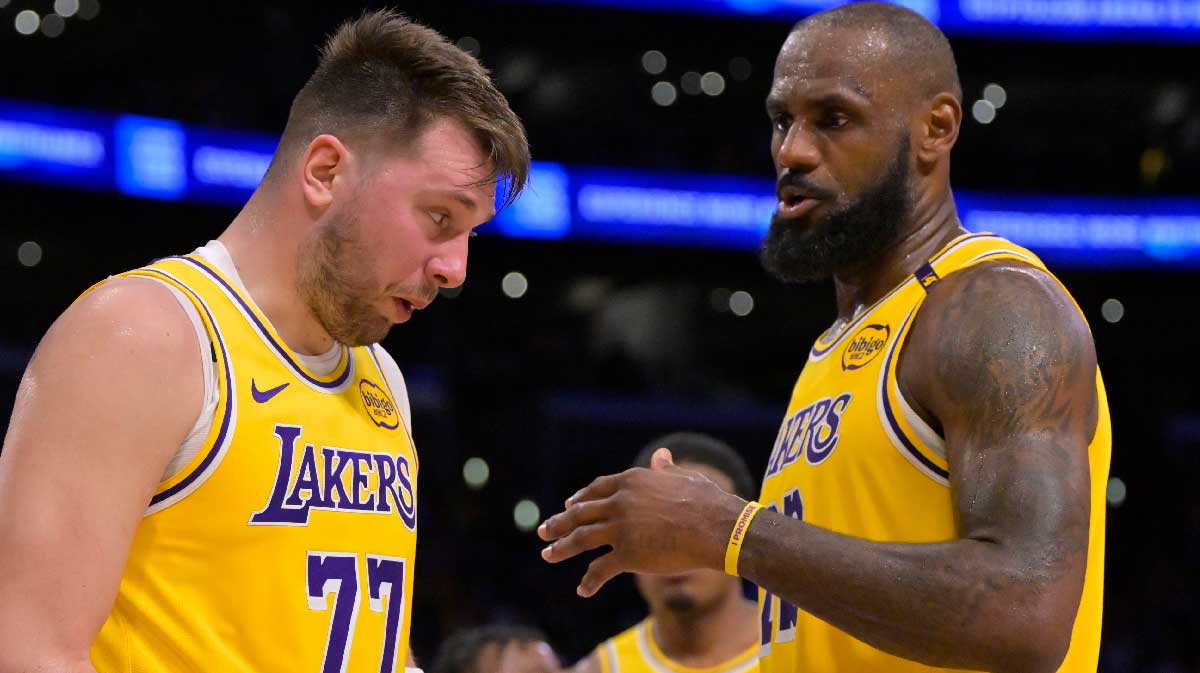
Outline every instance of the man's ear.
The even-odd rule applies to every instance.
[[[329,134],[322,134],[313,139],[306,148],[301,160],[301,177],[304,199],[308,206],[321,210],[326,208],[333,202],[335,182],[340,179],[344,180],[352,160],[350,151],[337,137]]]
[[[950,153],[957,140],[961,126],[963,113],[961,104],[956,97],[948,93],[943,93],[933,97],[922,118],[918,119],[915,142],[915,156],[921,165],[933,165]]]

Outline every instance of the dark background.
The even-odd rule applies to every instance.
[[[514,527],[513,505],[531,497],[546,515],[595,475],[625,468],[639,448],[657,434],[683,428],[710,431],[736,446],[760,475],[810,341],[834,318],[831,286],[786,288],[765,276],[752,252],[527,241],[482,236],[472,243],[470,279],[459,297],[442,300],[388,337],[386,345],[408,377],[422,467],[419,556],[412,647],[425,660],[452,629],[502,618],[541,626],[569,662],[641,616],[643,608],[626,576],[586,603],[573,595],[583,561],[551,567],[540,561],[537,536]],[[762,106],[774,58],[789,22],[515,3],[404,2],[399,8],[453,38],[474,37],[480,54],[526,124],[537,160],[769,177],[769,126]],[[1111,474],[1128,485],[1127,500],[1109,508],[1102,671],[1199,671],[1200,499],[1192,485],[1200,474],[1200,417],[1196,387],[1196,274],[1174,270],[1057,270],[1091,321],[1111,404],[1115,439]],[[969,107],[988,81],[1004,84],[1009,102],[988,127],[967,119],[953,164],[956,187],[994,192],[1133,195],[1200,195],[1200,49],[1195,45],[1057,43],[953,38]],[[20,8],[47,12],[51,3],[14,0],[0,9],[0,97],[155,116],[234,129],[280,132],[291,97],[312,70],[322,38],[365,5],[349,2],[105,3],[94,20],[70,20],[62,37],[18,36],[10,22]],[[169,253],[186,252],[220,233],[236,210],[0,181],[0,316],[0,408],[9,409],[21,374],[41,334],[72,299],[92,282]],[[730,58],[748,58],[753,73],[718,97],[684,96],[668,109],[652,104],[640,57],[649,48],[668,54],[670,79],[687,70],[727,70]],[[749,290],[756,302],[752,314],[739,318],[711,303],[717,288]],[[462,463],[473,455],[489,461],[492,480],[480,491],[466,487]],[[500,278],[514,269],[529,277],[530,289],[520,301],[502,294]],[[45,260],[31,269],[17,263],[16,248],[27,239],[41,243]],[[1110,297],[1122,301],[1126,317],[1115,325],[1100,317],[1101,302]]]

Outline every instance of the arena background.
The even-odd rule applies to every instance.
[[[643,609],[627,576],[586,602],[573,595],[585,561],[547,567],[530,524],[593,476],[625,468],[641,445],[659,433],[685,428],[711,432],[736,446],[760,474],[808,345],[835,312],[829,285],[785,289],[762,272],[753,250],[771,178],[764,100],[776,51],[793,21],[825,3],[811,0],[671,3],[445,2],[396,4],[481,56],[527,125],[536,161],[532,195],[474,241],[467,286],[392,332],[386,343],[408,378],[422,469],[413,644],[424,659],[455,628],[498,619],[541,626],[568,662],[641,617]],[[955,183],[976,224],[993,224],[1043,253],[1077,298],[1092,326],[1109,393],[1115,437],[1109,500],[1103,671],[1200,671],[1200,535],[1200,394],[1195,386],[1200,234],[1200,1],[1080,0],[1040,2],[909,2],[939,19],[956,49],[969,112],[953,162]],[[0,405],[5,424],[21,374],[39,338],[59,312],[91,282],[166,254],[187,251],[221,232],[249,191],[296,92],[315,64],[317,45],[339,22],[376,3],[275,1],[230,3],[0,0],[0,282]]]

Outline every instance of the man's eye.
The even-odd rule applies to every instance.
[[[840,113],[830,115],[824,118],[821,124],[824,128],[831,129],[836,129],[841,128],[849,122],[849,118],[845,115]]]
[[[772,118],[772,122],[775,129],[785,133],[791,125],[791,119],[786,115],[777,115]]]
[[[430,216],[433,221],[439,226],[443,226],[447,223],[448,219],[448,215],[444,213],[438,212],[429,212]]]

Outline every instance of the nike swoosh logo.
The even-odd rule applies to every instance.
[[[268,401],[284,390],[290,383],[285,383],[273,388],[263,391],[257,389],[255,381],[252,378],[251,392],[253,399],[258,403],[264,403]]]

